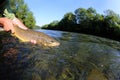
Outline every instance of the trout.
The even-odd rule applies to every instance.
[[[30,42],[32,40],[36,40],[37,44],[39,44],[45,46],[50,46],[48,47],[54,46],[58,46],[61,44],[53,38],[49,36],[48,35],[41,32],[36,31],[29,29],[25,30],[18,27],[19,26],[14,25],[14,33],[11,35],[15,36],[21,40],[21,41],[26,42]]]
[[[14,25],[14,31],[15,31],[13,35],[15,36],[24,42],[30,42],[32,40],[36,40],[36,43],[39,44],[46,46],[57,46],[61,44],[53,38],[41,32],[34,31],[30,29],[25,30],[20,28],[16,25]],[[8,12],[6,8],[4,11],[4,14],[3,15],[7,18],[11,19],[12,21],[15,17],[15,14],[13,13]]]

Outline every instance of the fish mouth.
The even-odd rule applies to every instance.
[[[53,43],[52,43],[48,46],[54,46],[52,47],[56,46],[59,46],[61,44],[59,42],[55,42]]]
[[[52,47],[59,46],[61,44],[58,42],[54,42],[49,44],[43,44],[46,46]]]

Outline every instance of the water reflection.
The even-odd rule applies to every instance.
[[[1,47],[0,56],[0,80],[120,80],[120,44],[119,42],[106,39],[88,35],[73,33],[54,31],[46,30],[48,31],[43,30],[41,31],[57,39],[62,44],[58,47],[51,48],[49,47],[44,47],[36,45],[33,45],[29,43],[22,43],[20,42],[16,39],[12,37],[8,36],[2,38],[1,43],[4,46],[0,46]]]

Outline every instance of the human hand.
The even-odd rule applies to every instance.
[[[18,18],[14,18],[13,20],[6,18],[0,18],[0,23],[3,27],[5,31],[10,31],[10,29],[12,33],[14,33],[14,29],[13,26],[16,25],[23,29],[28,29]]]
[[[14,32],[13,24],[11,20],[7,18],[0,18],[0,23],[3,27],[5,31],[10,31],[10,29],[13,34]]]
[[[2,25],[5,31],[11,31],[12,33],[16,32],[14,30],[14,25],[16,25],[21,28],[27,30],[25,29],[29,29],[17,18],[14,18],[13,20],[6,18],[0,18],[0,25]],[[30,41],[32,44],[36,44],[37,43],[36,40],[34,40],[34,39]]]
[[[23,29],[27,29],[27,27],[19,19],[15,17],[15,14],[13,13],[8,12],[8,10],[6,9],[4,10],[4,14],[3,14],[6,17],[6,19],[8,18],[8,19],[11,19],[11,22],[13,25],[12,27],[8,25],[8,27],[10,27],[10,30],[12,30],[12,32],[14,32],[13,27],[14,25],[17,25],[19,27]],[[4,21],[4,24],[7,24],[7,20],[3,20]],[[7,26],[4,26],[4,28],[7,28]],[[11,24],[8,22],[8,24]],[[2,22],[0,21],[0,22]],[[10,20],[9,20],[10,21]],[[9,30],[8,30],[9,31]]]

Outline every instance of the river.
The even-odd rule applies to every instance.
[[[0,54],[0,80],[120,80],[120,42],[115,41],[108,39],[103,38],[89,35],[74,33],[70,32],[66,32],[49,30],[36,30],[47,34],[51,36],[60,42],[60,46],[54,47],[45,47],[38,45],[34,45],[30,43],[25,43],[21,42],[17,39],[11,36],[8,36],[2,33],[0,33],[0,49],[1,47]]]

